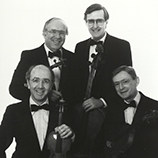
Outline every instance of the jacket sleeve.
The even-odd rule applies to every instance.
[[[24,52],[22,52],[20,61],[19,62],[16,69],[15,70],[9,87],[9,91],[10,93],[14,98],[22,100],[23,99],[29,96],[29,91],[27,87],[26,88],[25,74],[28,69],[30,64],[29,63],[29,58],[26,51]]]
[[[14,136],[13,127],[14,126],[13,119],[11,113],[11,112],[8,107],[6,111],[4,114],[3,119],[0,126],[0,158],[6,158],[6,154],[5,151],[11,144],[13,140],[13,134]]]

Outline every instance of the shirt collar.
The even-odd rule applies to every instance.
[[[42,106],[44,104],[49,104],[48,97],[45,102],[44,102],[40,105],[39,105],[33,100],[31,96],[30,97],[29,102],[31,107],[32,104],[34,104],[38,106]]]
[[[52,52],[46,45],[44,42],[44,48],[46,52],[46,53],[48,57],[48,53],[49,51]]]
[[[105,35],[98,41],[102,41],[104,43],[105,40],[107,36],[107,33],[105,31]],[[90,38],[93,39],[93,37]]]
[[[132,99],[136,102],[136,106],[139,104],[141,97],[140,93],[138,91],[137,93],[134,99]],[[124,101],[124,102],[128,104],[130,103],[125,100]]]
[[[44,42],[44,48],[46,52],[46,53],[48,57],[49,52],[52,52],[46,45]],[[62,51],[62,48],[58,49]]]

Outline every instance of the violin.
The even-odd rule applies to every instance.
[[[90,62],[91,67],[91,71],[90,71],[88,80],[87,87],[84,100],[89,99],[87,98],[91,98],[90,97],[92,86],[93,80],[95,76],[97,68],[98,68],[103,61],[102,58],[103,60],[103,56],[104,50],[103,46],[101,43],[97,44],[96,51],[97,52],[99,53],[97,55],[93,54],[92,53],[93,60],[91,64]]]
[[[51,66],[49,67],[52,69],[56,68],[57,67],[61,68],[59,67],[63,66],[67,66],[66,65],[65,61],[66,63],[66,59],[61,59],[59,60],[61,61],[57,62]]]
[[[97,44],[96,48],[96,52],[98,52],[97,55],[92,54],[93,56],[92,55],[93,59],[93,60],[91,64],[91,67],[95,69],[96,70],[98,68],[102,61],[103,56],[102,56],[104,52],[104,49],[102,44],[100,43],[98,44]]]
[[[47,141],[48,149],[50,150],[50,154],[49,158],[66,158],[66,154],[70,149],[71,144],[71,140],[70,138],[62,139],[60,136],[60,134],[53,131],[48,135]],[[59,108],[58,125],[58,126],[62,125],[63,119],[64,107],[66,103],[65,102],[63,99],[59,100],[57,107],[58,106]]]
[[[70,138],[62,139],[60,136],[60,134],[53,131],[48,135],[47,143],[49,151],[50,149],[50,154],[49,158],[66,158],[66,154],[68,150],[70,150],[71,143],[71,139]],[[66,103],[61,97],[57,102],[57,107],[59,108],[58,113],[59,111],[58,122],[58,126],[62,125],[63,121],[63,118],[64,108],[66,104]],[[62,56],[60,60],[60,61],[55,63],[55,64],[50,67],[52,70],[58,66],[61,71],[63,67],[66,66],[66,58],[65,60]]]

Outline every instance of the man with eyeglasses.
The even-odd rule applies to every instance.
[[[65,113],[62,124],[58,125],[59,106],[58,106],[50,100],[48,96],[51,91],[52,87],[54,84],[54,73],[46,66],[41,64],[39,65],[31,66],[26,73],[26,77],[28,88],[30,95],[28,99],[12,104],[7,107],[2,121],[0,125],[0,158],[6,158],[6,154],[5,151],[10,147],[14,137],[16,144],[15,150],[11,157],[18,158],[48,158],[51,153],[50,149],[53,148],[55,149],[55,139],[50,139],[51,134],[54,130],[54,133],[58,133],[62,139],[64,141],[70,138],[70,141],[73,141],[74,137],[74,133],[68,125],[70,123],[65,111]],[[49,138],[49,142],[47,139]]]
[[[158,130],[158,101],[148,97],[138,90],[138,86],[140,82],[140,80],[133,67],[124,65],[122,65],[114,70],[112,80],[114,84],[115,89],[118,95],[122,99],[122,103],[117,105],[116,110],[110,109],[107,117],[105,125],[108,130],[107,139],[107,146],[109,149],[109,153],[114,156],[110,157],[137,158],[156,158],[158,155],[158,134],[157,136]]]
[[[62,47],[65,42],[66,37],[68,34],[68,28],[64,21],[62,19],[54,17],[54,18],[49,19],[45,24],[43,30],[43,36],[45,41],[40,47],[30,50],[26,50],[22,52],[20,61],[18,64],[13,76],[9,89],[11,95],[17,99],[23,100],[24,99],[28,97],[30,93],[26,85],[25,74],[28,68],[33,65],[39,64],[43,64],[50,67],[56,64],[57,67],[53,67],[53,69],[55,76],[55,86],[54,86],[50,97],[51,97],[53,101],[55,101],[62,96],[65,100],[69,100],[71,96],[70,93],[72,92],[71,89],[71,83],[70,79],[71,73],[71,66],[70,66],[73,59],[73,53],[67,50]]]
[[[108,106],[113,106],[120,100],[116,93],[112,83],[112,71],[117,67],[123,64],[126,65],[132,65],[132,61],[130,45],[127,41],[114,37],[110,35],[106,32],[106,28],[109,20],[109,15],[106,9],[102,5],[98,4],[91,4],[86,10],[84,14],[84,19],[86,23],[89,32],[91,36],[90,38],[80,42],[76,44],[75,51],[75,73],[76,78],[74,87],[75,89],[74,100],[75,98],[74,109],[74,122],[74,126],[76,130],[76,150],[80,149],[80,152],[87,156],[92,157],[93,153],[99,153],[103,149],[102,144],[102,136],[100,136],[102,125],[104,121],[106,114],[106,110]],[[75,124],[79,124],[83,128],[78,128]]]

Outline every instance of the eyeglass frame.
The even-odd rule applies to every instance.
[[[93,26],[95,23],[99,26],[102,26],[104,24],[105,20],[106,19],[90,19],[86,20],[86,21],[89,26]]]
[[[60,36],[64,36],[68,34],[64,31],[62,30],[50,29],[52,30],[47,30],[47,32],[53,35],[57,35],[57,32]]]

